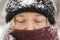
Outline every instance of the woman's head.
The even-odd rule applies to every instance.
[[[13,17],[20,13],[27,12],[33,12],[41,14],[48,18],[49,21],[51,25],[55,24],[55,16],[56,10],[54,5],[52,1],[50,0],[29,0],[31,1],[27,0],[25,1],[23,0],[9,0],[8,4],[7,2],[6,11],[7,12],[6,19],[6,23],[10,22]]]
[[[49,26],[52,25],[56,24],[55,23],[55,16],[56,10],[54,5],[52,1],[50,0],[9,0],[8,4],[7,2],[6,13],[7,11],[6,19],[6,23],[12,22],[12,25],[11,23],[12,26],[9,26],[13,29],[12,30],[9,34],[10,34],[15,38],[17,39],[15,40],[55,40],[56,39],[57,40],[57,33],[56,35],[57,31],[55,31],[54,27]],[[37,29],[37,30],[36,31],[36,29]]]
[[[40,14],[33,12],[25,12],[21,13],[17,15],[13,18],[14,20],[14,22],[13,29],[26,30],[33,30],[41,28],[50,26],[50,24],[47,17],[44,16]]]
[[[52,40],[50,39],[55,40],[56,39],[57,40],[59,38],[56,38],[57,36],[56,32],[57,33],[56,29],[53,28],[55,27],[51,28],[53,27],[49,25],[51,25],[48,20],[48,18],[42,15],[35,12],[25,12],[18,14],[12,19],[13,21],[13,26],[11,26],[12,28],[12,30],[9,34],[13,36],[16,40],[45,40],[43,39],[48,40]],[[55,30],[55,31],[54,32],[54,30]],[[53,34],[54,34],[54,35],[53,36]],[[46,39],[46,37],[47,37],[47,38]]]
[[[28,26],[33,26],[33,28],[31,30],[34,28],[35,29],[37,29],[47,26],[56,24],[55,23],[55,14],[56,10],[54,5],[52,1],[48,0],[29,0],[31,1],[25,0],[27,1],[19,0],[9,0],[8,4],[7,2],[6,13],[7,11],[6,19],[6,23],[9,23],[13,18],[14,20],[14,28],[21,29],[28,29],[26,28]],[[37,16],[36,17],[36,15],[37,15]],[[20,27],[21,26],[23,27]],[[31,28],[32,27],[30,27],[30,28]],[[36,27],[37,27],[38,28],[36,28]],[[25,27],[24,27],[24,26],[25,26]]]

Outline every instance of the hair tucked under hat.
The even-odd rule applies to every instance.
[[[55,16],[54,18],[56,11],[55,6],[54,6],[52,1],[50,0],[9,0],[6,6],[6,13],[7,11],[6,19],[6,23],[10,22],[14,16],[20,13],[25,12],[36,12],[43,15],[47,17],[51,25],[52,23],[52,25],[55,24]]]

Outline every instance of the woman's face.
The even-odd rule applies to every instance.
[[[23,13],[17,14],[14,19],[14,24],[13,29],[24,30],[33,30],[45,27],[46,27],[50,26],[48,25],[49,23],[46,17],[40,14],[33,12],[25,12]]]

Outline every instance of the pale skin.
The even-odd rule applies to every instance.
[[[14,18],[14,24],[13,29],[24,30],[33,30],[40,29],[41,28],[50,26],[50,24],[47,18],[47,17],[44,16],[38,13],[34,12],[22,12],[24,13],[17,14]]]

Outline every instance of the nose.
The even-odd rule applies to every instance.
[[[26,30],[34,30],[33,23],[31,20],[29,21],[27,21],[26,26]]]
[[[34,30],[33,27],[27,27],[26,30]]]

